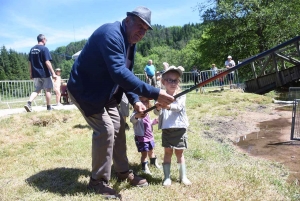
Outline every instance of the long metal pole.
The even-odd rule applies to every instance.
[[[200,87],[205,85],[213,81],[230,73],[231,72],[236,70],[256,60],[264,57],[286,46],[290,44],[292,44],[300,40],[300,36],[298,36],[290,40],[275,47],[264,52],[254,56],[250,58],[227,70],[221,73],[202,82],[182,92],[175,95],[174,97],[176,100],[176,98],[188,93],[193,90]],[[155,106],[152,107],[142,112],[146,113],[156,108]]]

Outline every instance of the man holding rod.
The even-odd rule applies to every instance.
[[[125,93],[129,101],[137,112],[143,112],[146,108],[139,100],[139,95],[157,100],[161,105],[165,107],[174,101],[173,97],[169,95],[163,90],[151,86],[143,82],[132,73],[136,48],[136,43],[140,41],[151,27],[151,12],[148,8],[142,7],[137,7],[133,12],[127,12],[127,17],[121,22],[117,22],[105,24],[99,27],[89,38],[81,53],[73,65],[68,83],[68,90],[71,99],[81,112],[87,122],[93,128],[92,147],[92,171],[89,184],[89,188],[95,190],[95,192],[111,198],[116,197],[116,192],[107,185],[111,177],[111,166],[113,161],[115,171],[119,180],[127,180],[132,186],[147,186],[148,184],[146,180],[134,174],[129,168],[126,149],[125,123],[119,112],[118,107],[123,93]]]

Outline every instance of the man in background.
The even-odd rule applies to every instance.
[[[145,74],[147,83],[155,87],[156,85],[156,79],[155,75],[156,69],[154,65],[152,63],[154,62],[151,60],[150,59],[144,69]]]
[[[194,85],[197,85],[199,82],[199,74],[198,70],[196,66],[194,66],[192,70],[192,74],[194,81]],[[198,88],[196,88],[196,93],[198,90]]]
[[[56,75],[53,69],[50,61],[52,60],[51,55],[47,47],[45,47],[47,41],[46,37],[42,34],[39,34],[37,37],[38,44],[31,48],[31,49],[29,53],[29,65],[30,79],[34,80],[35,91],[31,94],[27,103],[24,107],[28,113],[32,111],[31,103],[37,96],[41,91],[43,89],[45,90],[47,109],[48,110],[52,110],[52,108],[50,104],[51,100],[51,90],[53,87],[53,83],[51,77],[56,80]]]
[[[229,69],[235,66],[235,63],[231,56],[228,56],[226,62],[225,60],[225,65],[226,69]],[[228,81],[229,79],[230,89],[231,89],[233,88],[232,83],[233,85],[234,75],[234,71],[233,71],[228,74],[227,75]]]

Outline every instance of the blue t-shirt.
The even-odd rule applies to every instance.
[[[155,67],[152,65],[146,65],[144,69],[144,70],[148,76],[154,76],[155,72]]]
[[[32,78],[46,78],[51,76],[51,73],[46,65],[45,61],[50,61],[52,60],[51,55],[48,49],[48,48],[43,45],[36,45],[30,50],[28,60],[31,62]]]

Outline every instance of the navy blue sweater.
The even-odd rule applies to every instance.
[[[134,55],[137,47],[134,44],[130,49],[131,57],[132,62],[128,70],[126,66],[127,49],[129,45],[125,32],[120,22],[115,22],[102,25],[91,35],[80,54],[73,65],[68,83],[68,89],[83,110],[86,116],[88,116],[102,112],[105,104],[112,98],[113,94],[119,103],[124,91],[130,103],[133,104],[139,100],[138,94],[149,98],[157,99],[159,94],[159,89],[151,86],[142,81],[132,73],[132,69],[134,61]],[[114,94],[114,93],[118,85],[119,87],[118,93]]]

